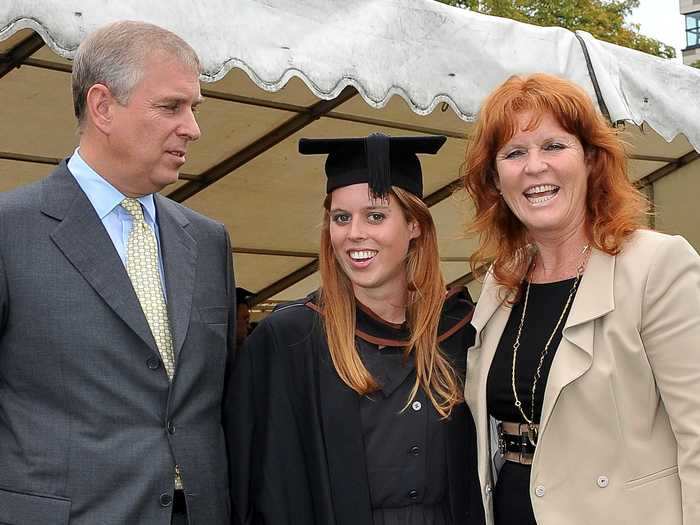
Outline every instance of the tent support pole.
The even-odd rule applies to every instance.
[[[586,63],[589,75],[594,88],[599,108],[606,119],[612,124],[612,121],[607,107],[602,95],[595,71],[593,67],[585,41],[576,31],[574,34],[580,43]]]
[[[23,39],[6,53],[0,54],[0,79],[2,78],[12,70],[23,65],[24,61],[45,45],[42,39],[37,33],[32,32],[29,36]]]

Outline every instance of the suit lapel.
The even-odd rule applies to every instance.
[[[552,364],[546,386],[540,423],[542,432],[544,431],[557,399],[563,388],[583,375],[591,366],[593,359],[594,321],[610,312],[614,309],[613,283],[615,264],[615,257],[593,249],[563,331],[563,335]]]
[[[64,160],[54,173],[43,182],[42,201],[42,213],[60,221],[50,237],[64,255],[97,293],[128,326],[152,349],[157,352],[157,348],[123,264],[107,232],[90,202],[67,169]]]
[[[165,279],[168,311],[172,334],[174,356],[178,357],[187,334],[191,313],[195,275],[197,252],[196,242],[186,231],[189,222],[177,206],[159,195],[154,195],[156,206]]]
[[[337,525],[372,525],[371,503],[367,487],[368,483],[360,411],[359,396],[341,381],[329,360],[321,359],[319,373],[321,409],[330,484],[334,511]]]

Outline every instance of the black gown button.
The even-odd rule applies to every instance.
[[[170,435],[171,433],[171,435],[175,433],[175,426],[172,420],[168,420],[167,425],[167,430]]]
[[[410,454],[414,456],[419,456],[421,451],[420,447],[418,446],[414,446],[410,448]]]
[[[157,356],[152,356],[147,359],[146,363],[149,369],[154,370],[156,370],[160,368],[160,360]]]
[[[167,493],[164,493],[160,495],[159,501],[161,506],[166,507],[170,506],[172,503],[173,499],[171,495]]]
[[[409,499],[414,500],[418,499],[418,492],[415,490],[411,490],[408,494]]]

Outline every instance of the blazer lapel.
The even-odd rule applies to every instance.
[[[158,195],[154,195],[155,199],[164,271],[164,278],[167,294],[168,311],[172,334],[174,356],[178,357],[185,340],[190,320],[192,304],[197,254],[197,243],[186,230],[189,222],[185,216],[175,204]]]
[[[613,285],[615,264],[615,257],[593,249],[563,331],[563,335],[552,364],[547,382],[540,423],[541,427],[540,432],[544,431],[557,399],[563,388],[583,375],[591,366],[593,359],[594,321],[612,311],[614,307]]]
[[[472,322],[476,329],[475,345],[467,352],[467,378],[465,386],[465,398],[472,412],[477,432],[477,448],[479,472],[479,477],[483,483],[491,479],[491,471],[489,421],[486,398],[486,385],[489,371],[497,346],[512,309],[505,305],[505,299],[500,296],[502,289],[489,273],[484,283],[481,294],[478,299]]]
[[[319,370],[319,381],[322,418],[328,468],[336,525],[371,525],[372,521],[370,496],[367,487],[368,480],[365,461],[365,453],[362,435],[362,424],[360,414],[359,396],[339,379],[329,359],[321,359]]]
[[[158,350],[123,264],[107,232],[90,202],[70,173],[64,160],[54,173],[43,181],[42,212],[60,222],[50,236],[53,241],[60,250],[99,295],[126,324],[153,350]]]
[[[476,331],[474,347],[480,347],[482,343],[483,330],[491,318],[504,301],[499,295],[500,288],[496,283],[490,270],[484,281],[481,293],[477,300],[476,307],[471,322]],[[491,327],[488,332],[492,332]]]

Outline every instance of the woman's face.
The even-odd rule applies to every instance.
[[[496,154],[496,184],[509,208],[527,229],[532,238],[564,238],[577,232],[585,225],[587,184],[590,167],[584,150],[578,138],[564,130],[552,114],[544,114],[538,126],[530,130],[524,130],[532,120],[532,113],[525,111],[517,116],[518,131]]]
[[[411,239],[420,236],[420,226],[414,221],[408,222],[396,198],[390,195],[387,200],[371,200],[367,183],[361,183],[336,189],[331,193],[330,220],[330,239],[336,257],[341,267],[352,283],[355,294],[361,302],[363,296],[370,293],[373,297],[384,296],[403,296],[406,291],[406,257]]]

